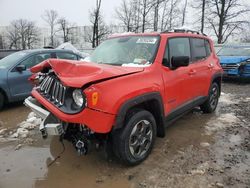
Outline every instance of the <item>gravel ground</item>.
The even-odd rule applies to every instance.
[[[218,108],[214,114],[203,114],[199,109],[195,109],[166,129],[166,137],[157,139],[152,153],[147,160],[140,165],[135,167],[125,167],[115,161],[106,161],[103,150],[97,151],[93,151],[89,155],[78,157],[71,144],[66,142],[65,145],[66,149],[60,156],[53,165],[49,166],[53,160],[61,153],[62,147],[57,137],[53,137],[46,140],[42,140],[39,134],[37,125],[39,120],[32,119],[33,115],[29,113],[26,108],[18,104],[5,109],[0,115],[0,188],[7,188],[16,187],[23,188],[34,187],[38,188],[58,187],[62,188],[67,187],[130,187],[134,188],[149,187],[231,187],[250,187],[250,90],[249,83],[230,82],[222,83],[222,93]],[[20,128],[28,129],[28,132],[20,132]],[[12,135],[18,133],[17,138]],[[17,113],[16,109],[21,112]]]

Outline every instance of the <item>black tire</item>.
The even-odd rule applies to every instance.
[[[213,82],[210,88],[208,99],[200,106],[202,111],[205,113],[210,113],[214,112],[217,106],[220,94],[220,89],[217,83],[215,82]]]
[[[152,114],[145,110],[137,110],[139,109],[133,111],[127,116],[125,124],[122,129],[116,131],[113,135],[113,146],[114,152],[117,157],[121,159],[121,161],[127,165],[136,165],[140,163],[146,159],[151,152],[153,147],[156,135],[156,122]]]
[[[4,96],[0,91],[0,110],[3,108],[4,104]]]

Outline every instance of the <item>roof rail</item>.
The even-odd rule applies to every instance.
[[[198,31],[196,31],[188,29],[175,29],[171,31],[167,30],[162,32],[163,33],[174,33],[172,32],[177,33],[185,33],[200,34],[206,36],[208,35],[205,35],[207,34],[201,33]]]
[[[42,48],[47,49],[54,49],[54,47],[50,46],[45,46]]]

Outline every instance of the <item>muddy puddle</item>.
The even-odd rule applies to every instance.
[[[216,112],[212,114],[202,114],[199,109],[195,109],[183,117],[166,129],[166,138],[157,138],[153,151],[147,160],[141,164],[135,167],[125,167],[115,160],[110,161],[106,160],[104,150],[93,151],[86,156],[78,156],[71,143],[64,141],[65,147],[64,151],[58,137],[52,137],[46,140],[42,140],[36,128],[30,136],[35,141],[26,145],[22,143],[22,147],[15,151],[16,145],[20,144],[20,140],[4,143],[0,143],[0,188],[27,188],[31,187],[38,188],[45,188],[56,187],[65,188],[72,187],[76,188],[89,187],[99,188],[106,187],[110,188],[114,187],[125,188],[129,187],[133,188],[152,187],[250,187],[250,130],[249,126],[250,106],[248,100],[249,88],[246,86],[240,87],[230,84],[225,84],[222,99]],[[20,122],[25,120],[29,111],[26,111],[20,121]],[[13,108],[14,112],[8,112],[12,114],[16,112],[16,108]],[[4,111],[0,115],[1,119],[3,113],[8,113]],[[245,113],[248,107],[249,113]],[[56,157],[56,161],[52,162]]]
[[[167,133],[166,138],[160,139],[162,138],[157,139],[154,150],[147,161],[136,167],[127,167],[123,166],[116,161],[107,161],[103,150],[97,151],[93,151],[86,156],[78,156],[71,143],[64,141],[65,146],[65,150],[56,161],[51,166],[47,166],[62,152],[63,147],[58,137],[53,137],[48,140],[44,141],[41,139],[30,146],[24,146],[16,151],[13,144],[2,145],[0,152],[0,157],[1,161],[0,166],[0,172],[1,176],[0,181],[0,187],[27,187],[35,187],[39,188],[46,187],[56,187],[65,188],[70,186],[75,187],[137,187],[138,183],[135,179],[140,177],[140,172],[144,167],[154,170],[153,164],[160,159],[163,159],[170,162],[175,155],[183,152],[182,150],[188,145],[193,145],[196,147],[200,147],[200,143],[209,141],[210,137],[200,134],[204,128],[205,122],[211,118],[211,115],[202,115],[199,111],[195,110],[193,112],[188,114],[174,124],[174,126],[167,127]],[[37,131],[37,135],[32,137],[38,137],[40,136]]]
[[[17,102],[19,103],[14,103],[6,105],[3,110],[0,111],[0,126],[5,128],[9,128],[10,129],[16,127],[17,124],[21,122],[26,118],[30,111],[27,107],[24,106],[22,102]]]

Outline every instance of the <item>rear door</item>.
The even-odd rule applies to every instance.
[[[28,78],[33,74],[30,72],[30,68],[47,59],[51,57],[51,54],[49,53],[42,53],[38,54],[32,55],[28,57],[20,63],[17,65],[25,65],[26,69],[27,70],[21,71],[22,72],[16,70],[16,68],[14,68],[8,72],[8,83],[10,91],[11,94],[13,98],[20,99],[24,98],[29,95],[31,91],[33,86],[32,85],[28,80]]]
[[[214,64],[210,56],[211,52],[210,48],[209,43],[206,39],[198,38],[190,38],[191,45],[192,59],[192,63],[190,66],[194,71],[195,69],[195,73],[192,78],[194,87],[194,97],[196,98],[201,96],[205,96],[208,94],[206,94],[209,84],[210,86],[210,81],[211,69],[213,68]]]

